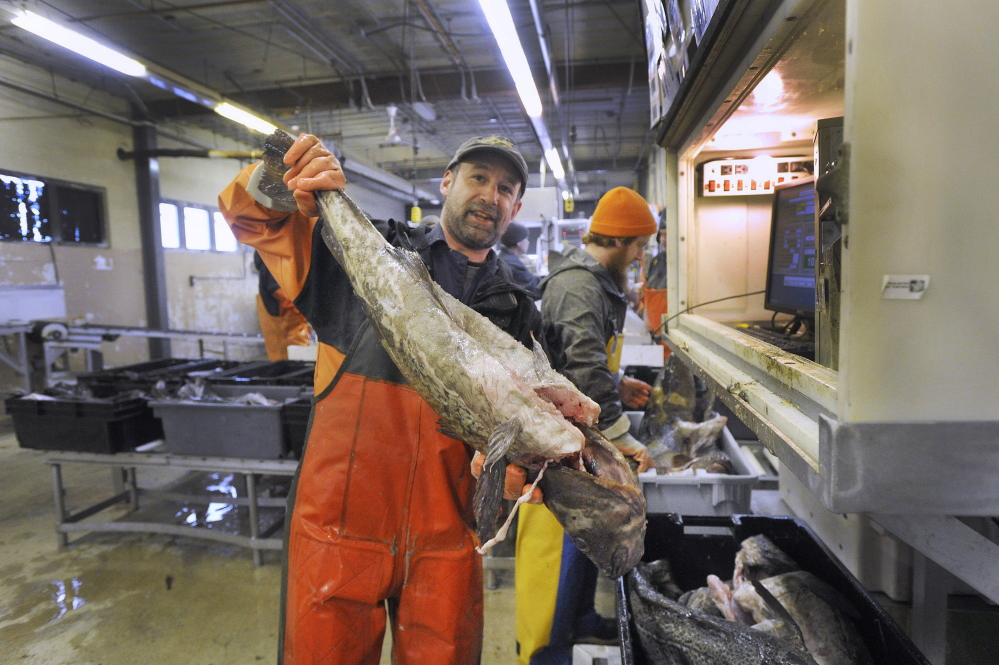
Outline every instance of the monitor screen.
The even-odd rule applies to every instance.
[[[767,273],[767,281],[764,307],[768,310],[793,314],[797,316],[814,316],[816,305],[816,279],[815,194],[813,178],[803,178],[777,187],[774,196]]]

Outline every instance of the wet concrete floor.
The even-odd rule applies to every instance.
[[[264,552],[264,566],[254,567],[249,549],[172,536],[125,533],[72,534],[69,548],[59,548],[56,532],[51,473],[42,452],[18,448],[8,416],[0,416],[0,664],[29,663],[33,665],[214,665],[275,663],[276,657],[281,566],[278,552]],[[483,665],[515,665],[513,573],[502,571],[498,576],[499,588],[486,590],[486,629]],[[109,496],[112,484],[109,468],[79,464],[63,466],[68,508],[79,509]],[[193,515],[200,524],[213,518],[205,504],[185,507],[186,513],[171,504],[178,522]],[[106,520],[127,516],[124,505],[101,513]],[[218,518],[224,507],[214,509],[219,526],[233,515]],[[384,649],[382,663],[390,663],[388,648]]]

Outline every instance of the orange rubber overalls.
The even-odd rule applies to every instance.
[[[286,567],[280,654],[285,665],[378,663],[388,614],[393,624],[393,663],[477,663],[482,639],[482,569],[473,534],[471,504],[475,481],[470,472],[471,448],[439,431],[438,416],[404,380],[373,333],[344,274],[321,241],[316,222],[295,211],[274,210],[275,203],[253,189],[250,166],[220,196],[219,203],[238,240],[256,248],[272,274],[314,328],[319,339],[313,411],[305,450],[289,503],[291,512],[286,543]],[[522,341],[539,328],[539,315],[529,295],[511,284],[506,264],[497,264],[492,275],[484,275],[471,305]],[[384,231],[390,242],[405,245],[401,224]],[[426,262],[431,248],[425,242],[421,254]],[[435,279],[448,289],[434,269]]]

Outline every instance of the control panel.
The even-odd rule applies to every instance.
[[[763,156],[747,159],[725,159],[706,162],[701,165],[701,192],[703,196],[739,196],[769,194],[773,192],[776,185],[812,175],[814,167],[812,156],[774,157]]]

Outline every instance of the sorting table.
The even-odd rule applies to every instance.
[[[51,466],[55,504],[58,521],[56,528],[62,546],[68,546],[70,532],[141,532],[200,538],[253,549],[253,565],[260,566],[262,562],[261,550],[281,550],[283,537],[271,535],[282,527],[282,521],[263,531],[260,526],[259,507],[284,507],[287,499],[276,497],[258,497],[256,481],[259,475],[293,476],[298,466],[297,460],[274,460],[187,456],[160,452],[162,440],[145,445],[133,452],[103,453],[52,451],[46,454],[45,462]],[[139,498],[143,493],[193,503],[201,502],[226,503],[249,507],[249,536],[227,533],[208,528],[155,521],[82,521],[120,503],[129,502],[133,511],[139,510]],[[136,479],[136,469],[142,467],[167,467],[187,471],[216,471],[241,474],[246,481],[246,497],[180,494],[140,488]],[[114,495],[71,514],[67,509],[62,474],[63,464],[83,464],[107,466],[113,470]]]

